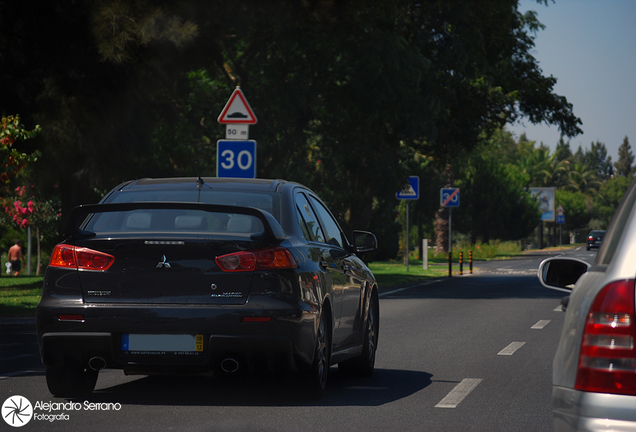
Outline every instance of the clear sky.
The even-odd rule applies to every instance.
[[[534,54],[545,76],[553,76],[558,79],[553,92],[566,97],[573,106],[573,113],[582,120],[583,134],[569,139],[571,148],[574,153],[578,148],[589,149],[592,142],[604,142],[614,163],[618,158],[618,147],[622,144],[624,137],[628,136],[632,152],[636,155],[636,0],[556,0],[545,6],[533,0],[520,0],[520,11],[535,10],[538,14],[538,20],[547,27],[536,34]],[[528,139],[544,143],[554,150],[560,135],[558,127],[544,124],[533,125],[524,118],[521,123],[507,127],[518,136],[525,131]]]

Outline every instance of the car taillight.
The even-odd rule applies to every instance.
[[[589,312],[584,332],[575,386],[578,390],[607,393],[636,395],[636,353],[634,342],[636,338],[635,319],[635,281],[632,279],[613,282],[604,287],[595,298]]]
[[[593,236],[589,236],[588,239],[588,241],[594,241],[594,237]]]
[[[91,249],[62,244],[56,246],[51,256],[49,265],[55,267],[70,268],[75,269],[101,271],[107,270],[114,263],[114,256]]]
[[[215,259],[218,266],[225,272],[236,272],[275,269],[281,269],[296,268],[297,264],[288,249],[281,247],[269,248],[251,251],[243,251],[220,256]]]

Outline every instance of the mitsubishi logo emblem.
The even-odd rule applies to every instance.
[[[156,268],[165,268],[170,269],[171,267],[171,265],[166,261],[166,257],[164,254],[162,257],[162,261],[159,262],[156,266]]]

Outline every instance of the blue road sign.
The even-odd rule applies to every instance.
[[[440,202],[442,207],[459,207],[460,203],[460,199],[459,188],[442,188],[440,191]]]
[[[419,176],[409,176],[407,184],[404,187],[400,192],[396,193],[396,199],[404,199],[415,200],[419,199]]]
[[[559,224],[565,224],[565,215],[560,214],[559,216],[559,213],[556,217],[556,223]]]
[[[217,143],[217,177],[238,178],[256,178],[256,141],[252,140],[241,141],[235,140],[219,140]]]

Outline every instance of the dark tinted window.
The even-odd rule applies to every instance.
[[[95,214],[85,229],[99,234],[108,233],[208,233],[250,234],[261,233],[264,229],[261,221],[256,217],[248,215],[192,210],[157,209],[144,209],[120,212],[108,212]]]
[[[301,193],[296,193],[296,203],[300,218],[299,222],[300,222],[302,231],[307,240],[321,242],[325,242],[325,237],[316,216],[305,195]]]
[[[310,197],[312,205],[318,214],[323,224],[323,227],[326,234],[326,242],[332,245],[337,246],[344,247],[343,236],[340,230],[338,225],[326,208],[318,201],[312,197]]]
[[[195,189],[185,190],[181,189],[177,190],[160,190],[154,189],[130,191],[115,194],[107,202],[117,203],[132,202],[198,202],[212,204],[241,206],[246,207],[252,207],[267,211],[280,221],[275,200],[278,197],[274,194],[253,192],[249,191],[219,191],[208,189],[204,186],[200,191]]]

